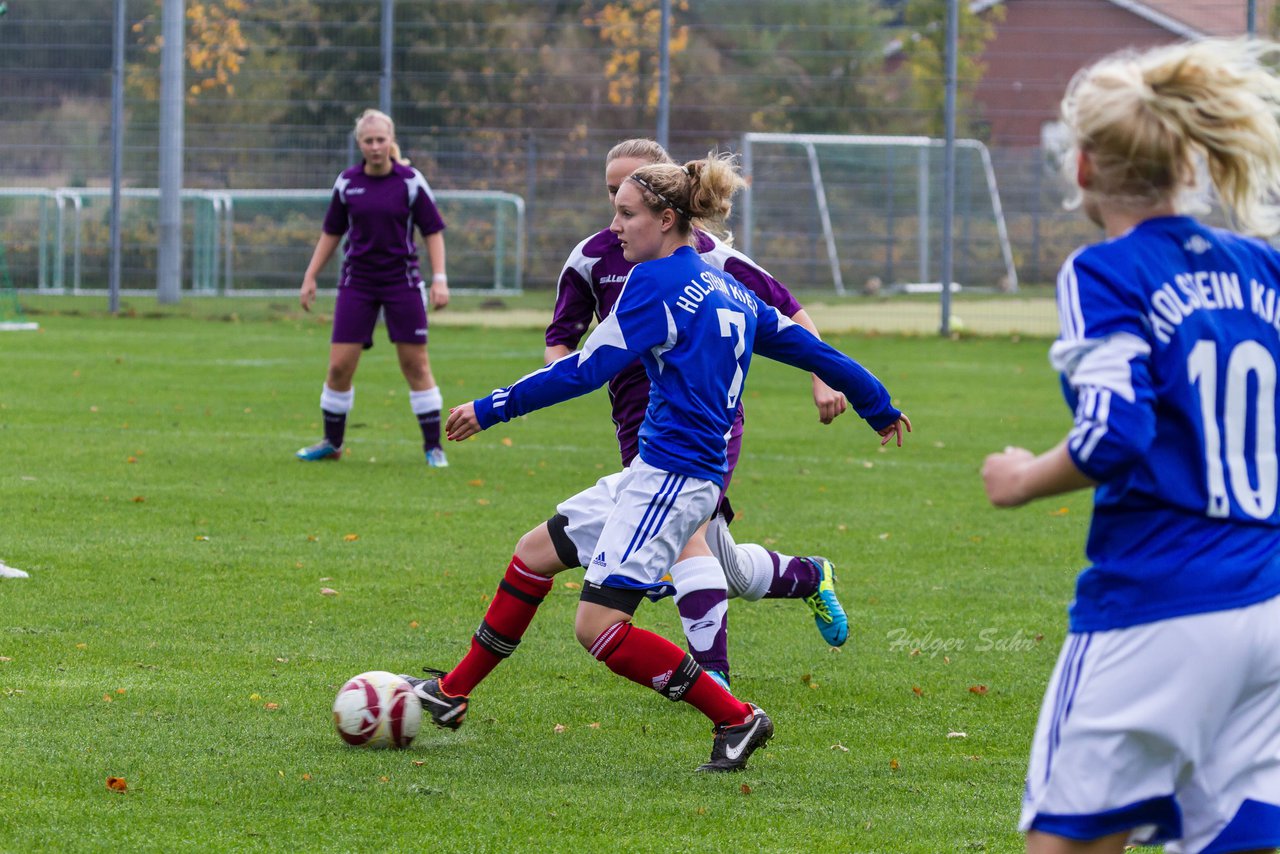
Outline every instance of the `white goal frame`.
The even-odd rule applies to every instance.
[[[758,143],[801,146],[807,155],[815,201],[822,226],[834,289],[839,296],[846,293],[840,266],[840,258],[817,154],[817,145],[882,148],[893,146],[917,151],[917,220],[921,225],[917,233],[918,255],[918,279],[921,284],[930,281],[930,235],[928,227],[930,204],[930,168],[928,156],[930,149],[946,147],[945,140],[921,136],[839,135],[750,132],[743,135],[741,148],[742,168],[748,184],[741,201],[742,227],[741,243],[745,253],[751,255],[755,228],[751,180],[754,175],[753,146]],[[1004,261],[1007,291],[1017,291],[1017,275],[1006,223],[989,151],[981,141],[973,139],[956,139],[955,147],[975,150],[980,158],[991,203],[1002,257]]]

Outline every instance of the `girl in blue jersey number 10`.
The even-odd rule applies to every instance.
[[[700,528],[716,509],[727,467],[726,448],[753,351],[811,371],[840,391],[885,441],[900,440],[911,423],[890,403],[888,392],[872,374],[759,300],[735,278],[703,261],[690,243],[696,224],[726,218],[732,194],[744,184],[729,158],[713,157],[684,165],[660,164],[640,167],[616,193],[613,225],[628,261],[641,262],[630,271],[613,311],[589,335],[582,348],[482,399],[454,408],[446,421],[447,438],[459,442],[495,424],[592,391],[640,358],[650,381],[649,403],[639,434],[639,455],[628,467],[561,503],[553,517],[523,535],[463,661],[437,679],[409,679],[436,724],[455,728],[465,715],[470,691],[515,650],[557,573],[569,567],[587,566],[574,629],[579,642],[611,670],[674,701],[683,699],[707,716],[715,726],[711,758],[699,770],[728,771],[744,768],[751,753],[771,737],[774,725],[758,706],[738,700],[674,643],[630,623],[637,606],[677,563],[699,564],[720,572]]]
[[[1038,456],[1017,447],[987,457],[982,473],[988,495],[1000,507],[1093,485],[1094,511],[1086,548],[1089,565],[1079,576],[1066,641],[1042,705],[1030,760],[1021,820],[1030,852],[1121,852],[1126,844],[1167,843],[1169,851],[1214,852],[1270,850],[1280,844],[1280,515],[1277,505],[1277,364],[1280,360],[1280,254],[1263,240],[1205,226],[1178,213],[1180,198],[1205,171],[1240,231],[1270,235],[1280,223],[1280,82],[1275,75],[1280,46],[1266,41],[1205,41],[1112,56],[1076,74],[1062,104],[1062,119],[1074,143],[1073,165],[1085,211],[1108,238],[1071,255],[1058,277],[1061,335],[1049,352],[1075,414],[1074,428],[1058,446]]]

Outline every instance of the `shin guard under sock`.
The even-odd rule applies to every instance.
[[[538,607],[552,587],[552,579],[528,570],[514,555],[481,623],[473,636],[468,654],[440,682],[440,687],[448,694],[455,696],[467,695],[504,659],[514,652],[536,613]]]
[[[674,644],[659,635],[634,626],[628,622],[618,622],[604,631],[591,646],[590,652],[613,672],[641,685],[657,691],[672,700],[682,700],[694,706],[716,725],[735,725],[748,719],[752,713],[750,706],[738,700],[706,674],[690,656]]]

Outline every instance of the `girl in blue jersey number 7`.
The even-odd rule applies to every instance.
[[[1002,507],[1093,485],[1094,511],[1086,549],[1090,566],[1079,575],[1068,635],[1043,703],[1032,750],[1021,819],[1029,852],[1121,852],[1126,844],[1167,843],[1169,851],[1268,851],[1280,844],[1280,510],[1277,506],[1277,363],[1280,359],[1280,254],[1264,241],[1209,227],[1179,213],[1179,197],[1194,186],[1203,166],[1240,231],[1273,234],[1280,223],[1280,82],[1275,75],[1280,46],[1266,41],[1206,41],[1111,56],[1075,75],[1062,104],[1062,117],[1075,145],[1072,163],[1088,217],[1105,230],[1107,241],[1078,250],[1064,265],[1057,281],[1061,334],[1049,353],[1075,415],[1075,426],[1058,446],[1038,456],[1017,447],[987,457],[982,474],[990,501]]]
[[[523,535],[466,656],[451,672],[429,680],[410,680],[436,724],[455,727],[465,715],[469,692],[516,648],[557,573],[569,567],[587,567],[574,629],[579,642],[612,671],[671,699],[688,702],[706,715],[715,726],[711,758],[699,770],[730,771],[745,767],[749,755],[772,736],[773,723],[759,707],[736,699],[675,644],[630,622],[640,601],[678,561],[717,565],[699,529],[715,511],[726,470],[726,444],[754,351],[811,371],[842,393],[885,441],[900,440],[911,423],[891,403],[884,386],[861,366],[768,307],[730,275],[702,261],[690,243],[696,223],[726,218],[732,194],[744,184],[729,158],[714,156],[684,165],[660,164],[642,167],[628,178],[615,197],[614,229],[633,268],[613,310],[588,337],[583,347],[489,396],[452,409],[445,428],[449,440],[460,441],[496,424],[592,391],[639,358],[644,364],[652,387],[636,461],[559,505],[555,516]]]

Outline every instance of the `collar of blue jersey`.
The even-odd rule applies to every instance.
[[[665,206],[670,208],[685,219],[689,219],[687,212],[677,205],[672,202],[660,192],[655,189],[652,185],[643,179],[633,174],[628,178],[659,199]]]

